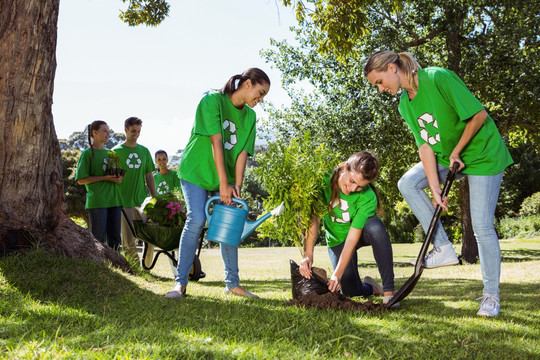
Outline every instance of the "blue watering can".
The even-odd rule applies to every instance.
[[[212,202],[220,200],[220,196],[213,196],[206,202],[205,209],[206,217],[208,224],[208,230],[206,234],[206,238],[213,241],[238,247],[243,239],[248,235],[263,222],[271,216],[280,214],[284,211],[284,207],[283,203],[274,209],[253,222],[248,222],[247,219],[249,210],[246,202],[240,199],[234,198],[232,200],[243,207],[242,209],[225,205],[215,204],[212,215],[209,212],[209,208]]]

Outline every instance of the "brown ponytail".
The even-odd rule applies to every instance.
[[[88,134],[88,138],[89,146],[91,150],[92,154],[92,161],[94,158],[94,152],[92,138],[93,140],[93,131],[98,131],[101,126],[103,125],[107,125],[108,124],[104,121],[100,120],[96,120],[89,124],[87,128]]]
[[[342,171],[346,170],[361,174],[364,179],[370,182],[369,184],[374,191],[377,198],[377,214],[381,217],[385,216],[378,191],[372,183],[377,177],[379,173],[379,163],[377,157],[366,151],[361,151],[349,157],[347,161],[339,164],[334,171],[330,180],[331,194],[329,205],[328,205],[330,213],[333,214],[333,210],[334,204],[338,201],[340,189],[338,182],[339,177]]]

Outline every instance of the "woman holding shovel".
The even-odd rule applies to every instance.
[[[410,54],[383,50],[373,54],[363,70],[370,83],[378,87],[380,92],[385,91],[395,95],[401,90],[399,110],[412,132],[419,148],[420,162],[408,171],[398,182],[399,189],[426,232],[437,204],[447,211],[447,198],[442,199],[440,184],[454,163],[458,163],[460,171],[467,176],[469,182],[472,225],[478,246],[484,287],[478,316],[496,316],[500,313],[499,288],[501,263],[499,242],[494,227],[494,214],[504,170],[513,162],[508,150],[502,140],[493,120],[487,113],[480,102],[468,89],[462,80],[452,71],[437,67],[421,68]],[[426,257],[424,267],[429,268],[458,264],[458,258],[439,221],[435,235],[433,250]],[[433,206],[424,189],[430,187],[433,198]]]
[[[341,290],[344,295],[350,297],[357,296],[384,295],[383,301],[384,305],[390,300],[395,292],[394,287],[393,257],[391,243],[383,223],[375,214],[382,214],[378,193],[372,183],[377,177],[379,170],[378,159],[368,152],[364,151],[353,155],[345,162],[337,166],[324,180],[324,186],[321,193],[324,203],[328,205],[329,213],[322,218],[330,258],[334,271],[328,283],[329,290],[333,292]],[[366,276],[362,281],[358,272],[357,249],[368,244],[372,246],[375,259],[383,282],[382,286],[370,277]],[[300,263],[299,272],[306,278],[311,278],[311,268],[314,260],[313,252],[317,237],[320,221],[319,217],[313,217],[312,222],[305,246],[305,256]]]
[[[259,68],[250,68],[240,75],[232,76],[221,90],[207,93],[199,103],[190,139],[183,154],[179,170],[179,175],[187,209],[187,217],[180,240],[177,273],[174,289],[167,293],[166,297],[180,299],[185,294],[190,270],[194,259],[199,237],[206,222],[205,205],[209,196],[219,194],[222,203],[230,205],[233,197],[240,198],[244,172],[248,154],[252,155],[254,151],[256,116],[253,107],[262,102],[270,87],[270,78]],[[225,267],[225,293],[242,296],[257,297],[239,285],[238,266],[238,247],[226,244],[219,244]]]

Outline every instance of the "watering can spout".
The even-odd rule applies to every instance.
[[[260,225],[267,219],[271,216],[277,216],[283,213],[284,209],[284,204],[283,201],[280,205],[271,211],[267,213],[255,221],[253,222],[248,222],[246,221],[241,238],[242,240],[246,237],[256,228]]]

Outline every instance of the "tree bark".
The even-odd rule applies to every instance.
[[[7,251],[37,243],[45,249],[57,254],[77,258],[87,258],[102,262],[109,262],[127,271],[130,265],[121,255],[106,246],[101,245],[89,232],[79,227],[69,219],[64,198],[60,149],[53,123],[52,110],[53,84],[56,66],[56,47],[59,0],[28,1],[24,0],[5,0],[0,3],[0,250]]]
[[[467,7],[456,5],[450,5],[445,11],[447,23],[446,48],[448,53],[448,65],[449,69],[455,72],[459,76],[460,74],[462,54],[461,49],[461,43],[463,39],[460,33],[463,28],[464,20],[467,14]],[[472,227],[470,212],[470,205],[469,186],[466,176],[459,184],[459,189],[461,208],[462,240],[462,258],[469,263],[475,263],[478,256],[478,250]]]

